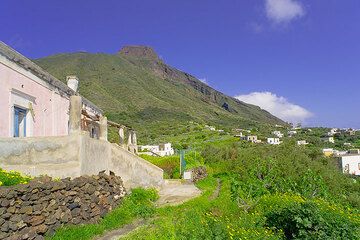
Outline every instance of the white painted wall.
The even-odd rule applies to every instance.
[[[354,175],[360,176],[360,155],[348,155],[346,156],[342,156],[341,159],[341,164],[343,172],[346,173]]]

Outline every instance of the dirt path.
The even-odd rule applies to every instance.
[[[139,219],[137,221],[136,219],[133,223],[129,224],[126,225],[121,228],[111,231],[107,233],[106,234],[96,238],[93,239],[96,240],[117,240],[120,238],[125,236],[129,233],[144,225],[148,224],[149,220]]]
[[[179,180],[166,180],[164,186],[160,189],[159,194],[160,198],[157,201],[155,206],[160,207],[168,205],[174,206],[175,205],[179,205],[189,200],[199,196],[201,195],[201,191],[192,183],[186,182]]]
[[[215,199],[219,196],[222,185],[221,179],[217,178],[217,187],[213,193],[210,197],[210,198],[208,199],[213,200]]]
[[[179,180],[165,180],[165,183],[159,191],[159,198],[155,204],[159,207],[170,205],[172,206],[181,204],[200,195],[201,195],[201,191],[192,183],[186,182]],[[118,229],[108,232],[104,235],[93,239],[95,240],[117,240],[120,238],[125,236],[138,228],[148,224],[151,220],[138,219],[132,223],[124,226]]]

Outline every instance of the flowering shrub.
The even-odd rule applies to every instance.
[[[21,175],[22,174],[16,171],[6,171],[0,168],[0,186],[10,186],[20,184],[27,184],[31,179],[30,177]]]

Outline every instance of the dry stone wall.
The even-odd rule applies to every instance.
[[[49,177],[43,177],[32,180],[29,184],[9,187],[0,187],[0,239],[44,239],[44,235],[53,235],[56,229],[65,224],[71,224],[92,223],[96,222],[107,213],[120,204],[121,200],[126,194],[121,178],[117,176],[100,173],[99,175],[91,176],[82,176],[72,180],[68,178],[57,181],[55,181]]]
[[[205,167],[204,166],[200,166],[195,168],[194,168],[190,171],[192,171],[192,181],[195,182],[196,182],[203,179],[207,177],[207,175],[208,175]]]

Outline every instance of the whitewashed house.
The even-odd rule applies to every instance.
[[[256,135],[246,135],[248,136],[243,136],[239,139],[246,141],[255,143],[259,143],[261,142]]]
[[[334,137],[322,137],[321,140],[325,142],[334,143],[335,143],[335,141]]]
[[[175,152],[173,148],[172,147],[171,143],[164,143],[166,144],[152,145],[148,145],[140,146],[141,155],[142,154],[144,154],[152,156],[169,156],[174,155]]]
[[[267,143],[273,145],[279,145],[281,143],[279,138],[267,138]]]
[[[285,134],[281,133],[281,131],[276,131],[272,132],[272,134],[279,138],[281,138],[285,136],[283,135]]]
[[[338,133],[339,129],[338,128],[334,128],[330,130],[327,134],[329,136],[333,136]]]
[[[297,141],[297,145],[299,146],[304,145],[308,145],[309,143],[305,140],[299,140],[301,141]]]
[[[353,154],[349,153],[349,154],[341,156],[340,159],[340,163],[343,173],[353,175],[360,176],[360,154]]]
[[[243,133],[241,132],[236,132],[234,135],[234,137],[239,137],[239,138],[243,137]]]
[[[297,134],[297,131],[293,130],[289,130],[291,131],[288,131],[288,135],[291,137]]]

